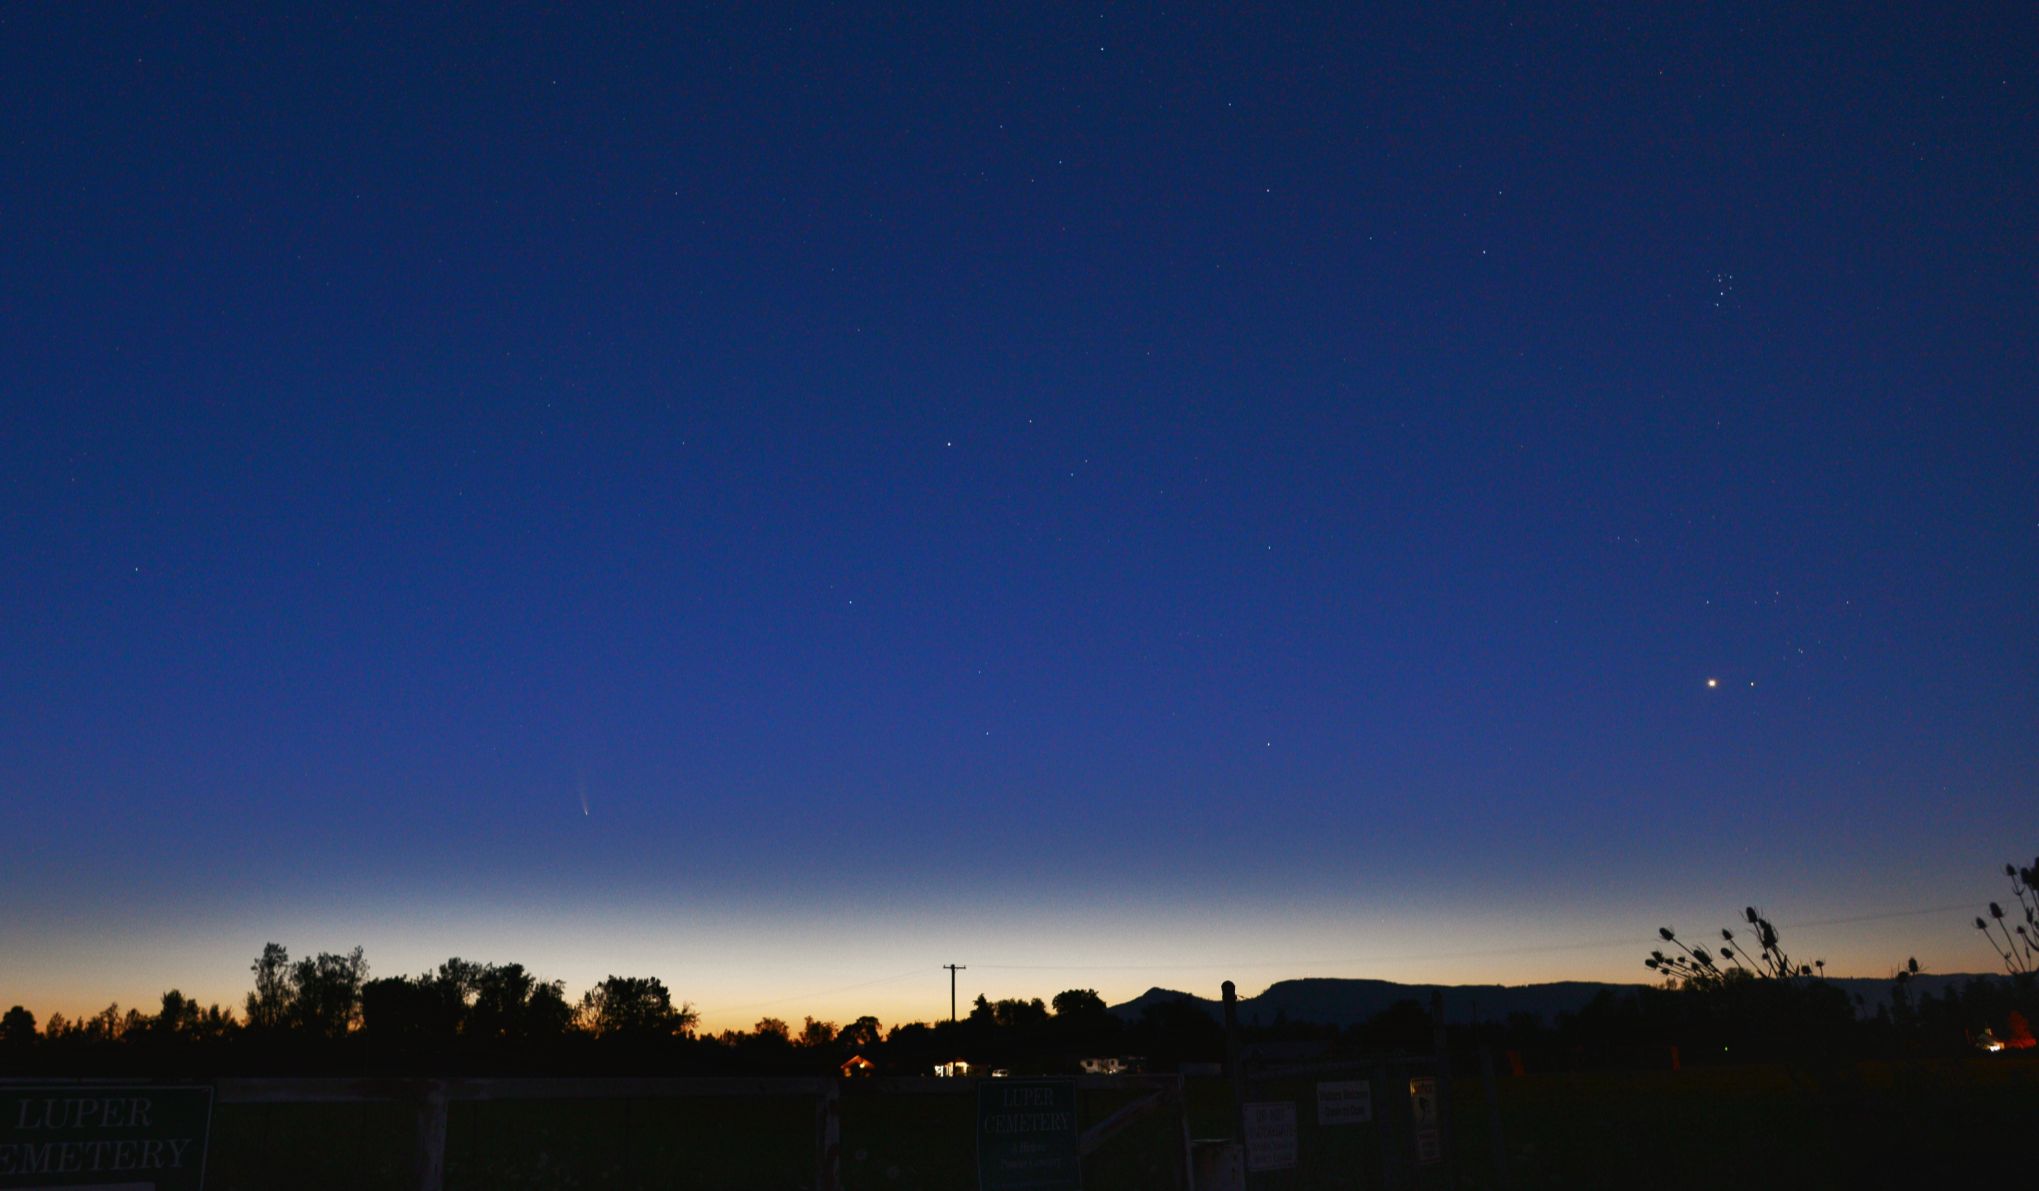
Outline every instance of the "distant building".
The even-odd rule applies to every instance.
[[[971,1074],[972,1064],[960,1058],[948,1062],[935,1065],[934,1070],[934,1076],[942,1078],[960,1078],[967,1077]]]
[[[875,1064],[861,1055],[853,1055],[840,1065],[840,1073],[843,1078],[864,1077],[875,1075]]]
[[[1080,1067],[1085,1074],[1098,1075],[1115,1075],[1136,1073],[1141,1070],[1144,1062],[1140,1057],[1106,1057],[1080,1059]]]

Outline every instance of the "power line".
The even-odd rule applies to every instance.
[[[703,1017],[712,1012],[719,1016],[766,1008],[794,1001],[809,1000],[834,994],[896,982],[908,978],[924,974],[925,968],[918,968],[871,980],[810,992],[779,997],[768,1000],[709,1010],[697,1010]]]
[[[1945,906],[1840,918],[1792,924],[1787,924],[1790,929],[1830,926],[1922,916],[1959,911],[1966,913],[1973,912],[1974,903],[1969,902]]]
[[[962,966],[951,963],[943,966],[949,971],[951,978],[951,1020],[952,1024],[956,1019],[956,973],[960,970],[967,970],[967,966]]]
[[[1140,971],[1205,970],[1324,966],[1457,959],[1604,949],[1647,947],[1661,941],[1654,935],[1559,943],[1514,945],[1502,947],[1389,954],[1354,954],[1332,957],[1127,964],[1096,963],[1076,964],[979,964],[986,970],[1032,971]],[[1780,924],[1780,929],[1805,929],[1972,911],[1970,902],[1950,905],[1894,911],[1794,923]]]

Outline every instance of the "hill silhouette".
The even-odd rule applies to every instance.
[[[1398,1002],[1414,1000],[1427,1005],[1433,993],[1443,993],[1445,1019],[1452,1024],[1506,1020],[1515,1014],[1527,1014],[1548,1025],[1561,1014],[1577,1012],[1602,993],[1627,994],[1650,986],[1641,984],[1571,981],[1518,985],[1483,984],[1473,985],[1408,984],[1364,978],[1302,978],[1277,981],[1258,995],[1239,999],[1240,1022],[1250,1026],[1269,1026],[1280,1020],[1347,1027],[1364,1023]],[[1157,987],[1109,1010],[1124,1020],[1136,1022],[1149,1007],[1187,1000],[1217,1019],[1223,1018],[1220,1000]],[[1893,981],[1887,978],[1829,977],[1826,982],[1841,989],[1864,1015],[1889,1004]],[[1912,981],[1913,997],[1937,996],[1978,977],[1973,973],[1921,974]]]

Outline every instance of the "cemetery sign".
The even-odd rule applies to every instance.
[[[978,1159],[980,1191],[1079,1191],[1081,1172],[1075,1081],[1066,1079],[1018,1080],[1000,1078],[978,1083]]]
[[[212,1099],[210,1087],[74,1084],[54,1086],[0,1086],[0,1188],[76,1189],[119,1188],[123,1191],[198,1191],[202,1188]]]

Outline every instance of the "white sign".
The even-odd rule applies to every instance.
[[[1318,1125],[1362,1124],[1372,1122],[1371,1083],[1365,1080],[1350,1081],[1320,1081],[1317,1085]]]
[[[1437,1129],[1428,1129],[1417,1132],[1416,1139],[1417,1161],[1419,1165],[1433,1165],[1441,1162],[1441,1135]]]
[[[1277,1102],[1250,1102],[1244,1105],[1247,1158],[1247,1169],[1254,1172],[1288,1169],[1297,1167],[1297,1125],[1294,1101]]]

